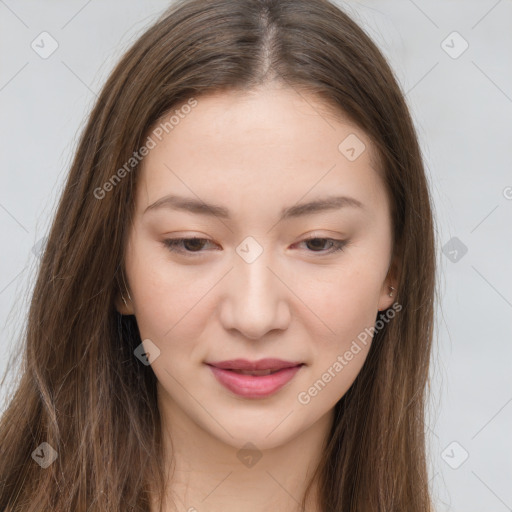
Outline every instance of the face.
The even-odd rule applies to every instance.
[[[371,345],[371,336],[361,341],[375,324],[377,312],[391,306],[394,299],[389,296],[392,237],[389,201],[377,166],[375,150],[367,136],[342,115],[330,116],[320,99],[288,89],[261,89],[247,93],[222,93],[197,98],[197,105],[157,142],[144,159],[138,183],[134,220],[126,249],[126,277],[131,300],[126,307],[120,299],[116,305],[122,314],[134,314],[158,384],[159,402],[168,418],[239,448],[249,440],[260,449],[276,447],[313,427],[329,414],[357,377]],[[279,371],[267,376],[240,374],[241,362],[232,363],[232,369],[220,369],[221,362],[243,359],[250,362],[278,358],[282,363],[263,362],[263,369]]]

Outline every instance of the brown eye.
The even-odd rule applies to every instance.
[[[309,252],[315,252],[325,254],[329,254],[337,252],[343,250],[343,249],[347,242],[342,240],[338,240],[329,238],[314,237],[303,240],[301,243],[307,244],[309,246],[313,249]],[[326,243],[326,242],[330,244],[328,250],[322,250]]]
[[[204,238],[193,237],[191,238],[177,238],[164,240],[164,244],[170,251],[181,254],[188,255],[199,254],[204,253],[203,248],[212,241]],[[341,251],[347,243],[347,241],[328,238],[312,237],[299,242],[308,246],[309,252],[323,254],[330,254]],[[324,247],[328,244],[327,248]]]
[[[210,240],[202,238],[194,237],[192,238],[182,238],[168,239],[163,242],[166,247],[170,250],[174,252],[185,254],[189,253],[190,254],[205,252],[201,250],[208,241]]]

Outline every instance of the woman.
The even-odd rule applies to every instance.
[[[45,248],[28,318],[23,375],[0,424],[0,509],[8,511],[233,511],[430,511],[424,430],[424,412],[432,337],[435,282],[434,234],[430,195],[416,135],[404,98],[386,61],[371,40],[344,12],[326,0],[183,0],[174,4],[129,50],[107,80],[84,130]]]

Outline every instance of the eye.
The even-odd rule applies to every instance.
[[[176,253],[193,256],[195,254],[199,254],[203,252],[202,250],[205,245],[211,241],[207,239],[196,237],[189,238],[181,238],[167,239],[163,241],[164,245],[171,251]],[[348,241],[328,238],[312,237],[299,242],[299,244],[304,244],[314,247],[309,252],[324,254],[330,254],[342,251]],[[330,244],[329,248],[326,250],[322,250],[322,246],[324,246],[326,242]]]
[[[306,239],[299,243],[311,244],[315,248],[320,249],[320,250],[314,250],[309,252],[317,252],[323,254],[329,254],[341,251],[347,243],[346,241],[342,240],[327,238],[316,237],[312,237]],[[326,242],[330,243],[330,246],[328,250],[321,250],[321,248]],[[315,243],[319,241],[321,243]]]
[[[187,254],[202,253],[201,249],[204,245],[205,242],[209,242],[209,240],[203,238],[194,237],[190,238],[181,238],[167,239],[163,241],[164,245],[173,252],[184,254],[189,255]],[[183,249],[185,246],[186,250]]]

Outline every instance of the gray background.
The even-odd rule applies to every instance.
[[[431,380],[432,394],[429,421],[429,461],[432,487],[438,511],[512,511],[512,324],[512,274],[510,261],[512,250],[512,158],[510,150],[512,127],[512,2],[508,0],[453,1],[371,0],[360,2],[339,3],[362,25],[387,56],[403,88],[416,123],[435,202],[439,254],[441,294]],[[0,139],[1,149],[0,226],[2,242],[0,269],[0,345],[2,349],[0,372],[13,363],[38,262],[35,246],[45,236],[84,121],[109,71],[138,35],[168,6],[168,1],[77,0],[56,2],[0,0]],[[56,51],[44,60],[30,45],[45,30],[59,43]],[[6,396],[8,385],[2,386],[0,399]]]

